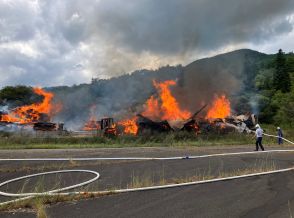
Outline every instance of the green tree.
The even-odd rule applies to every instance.
[[[33,92],[31,87],[21,86],[14,86],[16,87],[11,86],[7,86],[0,90],[0,102],[2,102],[2,104],[6,102],[12,107],[14,107],[31,104],[39,101],[43,98],[37,95]]]
[[[277,54],[276,63],[276,69],[275,69],[273,85],[275,90],[280,90],[284,93],[290,92],[291,88],[291,82],[289,72],[287,71],[286,64],[286,60],[284,52],[283,52],[281,48]]]
[[[255,87],[259,90],[271,90],[273,86],[273,77],[275,69],[273,68],[267,68],[260,70],[255,78]]]
[[[288,93],[283,93],[279,91],[277,91],[272,100],[272,105],[273,105],[279,108],[278,109],[274,117],[275,124],[278,125],[282,125],[292,127],[294,127],[294,91],[292,91]]]

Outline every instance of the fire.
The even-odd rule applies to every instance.
[[[33,88],[34,93],[43,97],[43,98],[42,102],[24,106],[20,107],[17,108],[13,110],[8,114],[3,115],[0,117],[0,121],[5,122],[15,122],[23,124],[27,124],[37,122],[43,119],[41,117],[45,115],[49,117],[48,118],[52,115],[56,113],[61,109],[60,105],[59,104],[56,108],[52,103],[52,99],[53,101],[54,94],[50,92],[48,92],[40,88]]]
[[[216,97],[213,103],[211,108],[208,111],[207,116],[206,114],[206,119],[213,119],[220,118],[224,118],[229,116],[231,112],[230,105],[230,101],[225,97],[227,96],[223,95],[220,97],[216,96]]]
[[[86,131],[90,131],[97,130],[101,129],[101,126],[99,120],[98,122],[95,114],[96,109],[96,105],[93,105],[90,109],[90,117],[88,121],[84,124],[83,130]]]
[[[125,134],[129,134],[136,135],[138,130],[137,122],[137,118],[135,117],[134,117],[131,119],[125,120],[118,122],[118,124],[124,127],[124,132]]]
[[[99,130],[100,128],[100,122],[96,120],[96,118],[95,117],[91,117],[85,124],[83,128],[84,131],[88,131]]]
[[[19,120],[17,118],[13,117],[8,114],[4,114],[0,116],[0,122],[10,122],[8,123],[18,122]]]
[[[52,109],[52,107],[51,102],[54,96],[53,93],[47,92],[43,90],[40,88],[34,88],[33,90],[36,94],[44,97],[43,101],[41,103],[37,103],[30,105],[17,108],[13,111],[13,114],[20,118],[20,123],[31,123],[40,120],[41,113],[42,114],[47,114],[49,115]]]
[[[159,96],[158,100],[154,95],[149,98],[145,104],[145,111],[141,114],[143,115],[154,119],[167,120],[171,121],[176,120],[182,120],[187,119],[191,116],[190,112],[185,110],[181,110],[177,101],[171,92],[170,87],[176,85],[176,82],[172,80],[170,80],[160,83],[153,81],[154,86],[157,90]]]

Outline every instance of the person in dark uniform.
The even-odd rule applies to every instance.
[[[264,148],[262,144],[263,131],[258,123],[255,127],[256,129],[255,133],[256,139],[256,150],[254,151],[258,151],[259,150],[259,146],[263,152],[264,150]]]
[[[277,127],[278,144],[280,145],[283,144],[283,133],[280,127]]]

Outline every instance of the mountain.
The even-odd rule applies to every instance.
[[[236,114],[250,112],[258,114],[261,121],[270,123],[275,122],[286,122],[292,112],[287,105],[293,103],[293,87],[291,93],[280,93],[273,89],[273,75],[275,71],[276,63],[276,55],[270,55],[247,49],[242,49],[231,52],[218,55],[208,58],[197,60],[185,66],[168,66],[162,67],[156,70],[139,70],[135,72],[106,80],[101,80],[93,79],[90,84],[85,84],[75,85],[71,87],[64,86],[58,87],[49,87],[48,90],[54,92],[56,101],[62,102],[63,108],[62,112],[57,115],[54,121],[59,122],[65,122],[68,128],[77,129],[81,127],[90,116],[95,116],[97,119],[105,116],[114,117],[118,119],[130,118],[138,113],[142,112],[144,104],[149,97],[157,93],[152,81],[161,82],[168,80],[174,80],[178,83],[170,88],[178,103],[181,109],[189,110],[192,113],[196,111],[204,104],[210,104],[214,100],[215,96],[225,95],[230,99],[232,112]],[[5,102],[9,102],[9,105],[17,105],[32,101],[37,97],[32,95],[31,90],[24,87],[12,87],[0,90],[0,103],[5,106]],[[294,53],[285,54],[287,71],[290,72],[294,84]],[[29,96],[25,100],[23,96]]]
[[[56,98],[63,102],[63,112],[58,115],[57,119],[70,124],[68,125],[79,125],[89,118],[90,111],[97,117],[112,116],[118,118],[128,117],[136,114],[142,110],[142,106],[151,95],[155,93],[152,81],[177,80],[178,84],[176,87],[171,87],[174,95],[182,108],[187,109],[193,112],[199,108],[203,103],[210,103],[216,95],[220,95],[225,94],[233,99],[232,106],[234,107],[239,103],[234,99],[243,92],[250,92],[254,91],[254,79],[258,71],[258,65],[268,59],[269,55],[246,49],[242,49],[208,58],[201,59],[193,62],[185,66],[168,66],[162,67],[156,70],[139,70],[129,74],[107,80],[94,80],[89,84],[85,84],[69,87],[55,87],[49,88],[56,94]],[[248,105],[246,110],[251,111]]]
[[[258,71],[258,65],[269,56],[259,52],[247,49],[243,49],[227,53],[218,55],[214,57],[201,59],[193,62],[190,64],[184,67],[182,79],[182,83],[186,91],[185,91],[192,107],[196,107],[198,102],[207,102],[214,97],[215,94],[225,94],[230,96],[238,94],[243,91],[250,92],[254,89],[254,79]],[[192,101],[196,102],[193,105]]]

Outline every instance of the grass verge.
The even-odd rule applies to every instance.
[[[128,186],[128,188],[138,188],[150,186],[166,185],[173,184],[177,184],[184,183],[201,181],[215,179],[244,175],[257,173],[266,172],[277,170],[276,164],[272,161],[264,160],[266,161],[255,162],[254,166],[246,168],[238,169],[231,171],[220,170],[216,173],[212,173],[211,169],[204,171],[200,172],[200,171],[196,172],[195,175],[180,178],[166,179],[164,176],[164,170],[161,174],[159,181],[155,181],[154,176],[148,174],[144,174],[141,176],[136,175],[133,173],[131,182]]]
[[[185,132],[176,132],[178,133],[163,134],[144,136],[130,136],[126,135],[115,137],[117,138],[95,137],[94,136],[88,137],[74,137],[70,136],[56,137],[36,137],[13,134],[13,135],[0,136],[0,149],[40,149],[85,148],[112,148],[135,147],[184,147],[189,146],[193,147],[212,146],[246,145],[255,143],[255,141],[252,137],[252,135],[236,133],[226,133],[228,134],[215,133],[205,134],[197,136],[193,134]],[[264,137],[264,145],[277,144],[276,139],[274,138]],[[289,136],[290,132],[286,132]],[[265,132],[269,133],[271,132],[267,131]]]

